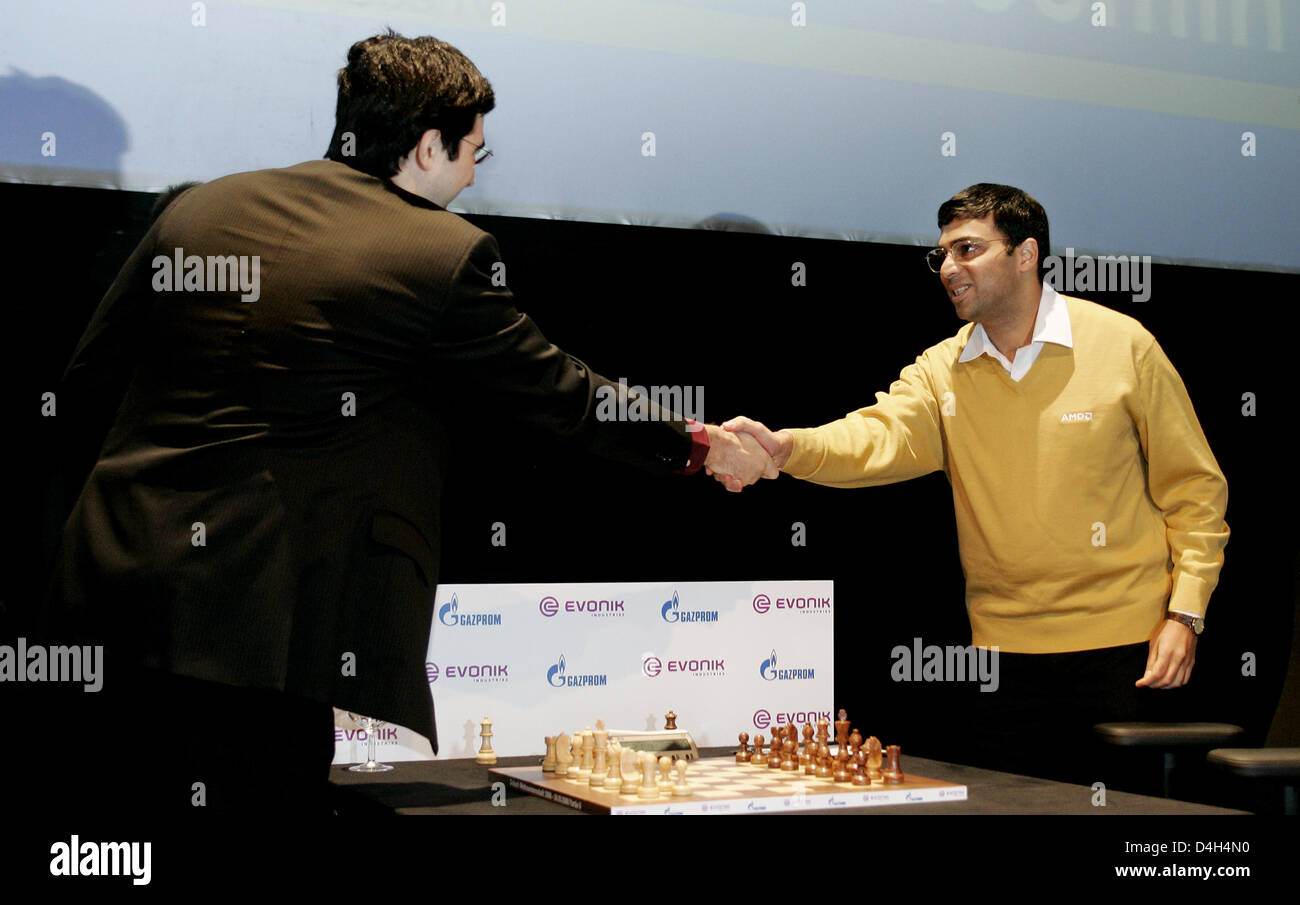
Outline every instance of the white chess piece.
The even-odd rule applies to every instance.
[[[621,771],[621,746],[616,740],[608,743],[608,754],[609,770],[603,785],[604,791],[620,792],[622,780]]]
[[[673,787],[673,793],[674,797],[689,797],[692,793],[691,787],[686,783],[687,762],[684,758],[676,761],[675,767],[676,777],[676,781]]]
[[[555,738],[556,757],[555,776],[560,777],[567,777],[573,758],[570,737],[564,732]]]
[[[656,774],[657,761],[653,753],[641,752],[639,756],[642,778],[640,789],[638,793],[638,798],[645,799],[657,799],[660,794]]]
[[[620,754],[621,794],[633,795],[638,793],[641,776],[639,765],[638,752],[630,748],[621,748]]]

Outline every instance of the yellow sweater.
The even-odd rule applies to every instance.
[[[1229,532],[1225,520],[1227,485],[1202,431],[1181,379],[1151,334],[1134,319],[1081,299],[1066,297],[1074,348],[1048,343],[1019,384],[987,354],[961,364],[957,360],[975,325],[967,323],[955,336],[924,351],[872,405],[822,427],[794,430],[793,452],[782,471],[827,486],[854,487],[893,483],[942,469],[951,483],[974,644],[1011,652],[1050,653],[1132,644],[1150,639],[1168,607],[1203,615],[1217,581]]]

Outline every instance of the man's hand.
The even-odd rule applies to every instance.
[[[743,416],[738,416],[724,423],[721,427],[730,432],[744,432],[755,438],[758,442],[773,459],[773,463],[778,470],[787,462],[793,450],[793,435],[787,430],[773,432],[761,423]]]
[[[1194,663],[1197,637],[1190,627],[1166,618],[1150,640],[1148,661],[1144,675],[1135,683],[1137,687],[1174,688],[1184,685],[1189,679]]]
[[[755,438],[746,433],[729,432],[716,425],[706,425],[710,446],[705,462],[706,471],[726,486],[729,491],[738,492],[762,478],[776,478],[779,473],[770,456]]]

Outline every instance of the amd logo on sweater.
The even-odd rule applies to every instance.
[[[1089,411],[1087,412],[1071,412],[1065,413],[1061,416],[1060,423],[1084,422],[1093,420],[1093,413]]]

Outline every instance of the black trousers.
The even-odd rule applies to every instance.
[[[30,687],[22,705],[23,723],[41,743],[32,760],[31,781],[21,792],[29,807],[43,811],[128,815],[233,813],[315,817],[331,813],[328,777],[335,746],[332,706],[262,689],[240,688],[147,670],[106,676],[102,691],[90,694],[74,686]]]
[[[1102,781],[1107,787],[1144,791],[1146,765],[1130,752],[1117,751],[1097,738],[1091,727],[1101,722],[1159,719],[1162,691],[1134,687],[1145,671],[1149,645],[1141,644],[1058,654],[998,654],[998,690],[982,693],[972,685],[967,693],[969,754],[964,762],[992,769],[1088,785]]]

